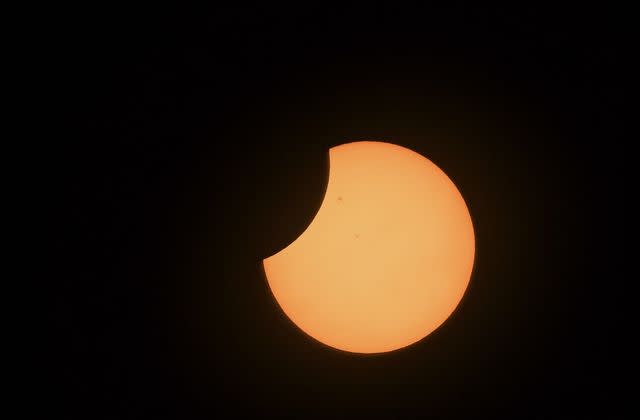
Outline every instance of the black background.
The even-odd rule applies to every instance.
[[[73,136],[55,145],[62,162],[48,176],[55,186],[56,249],[62,250],[55,318],[61,398],[56,408],[70,418],[122,418],[308,417],[385,418],[567,418],[610,415],[619,409],[613,360],[618,310],[607,291],[616,287],[616,243],[625,187],[624,138],[618,110],[624,88],[618,76],[626,28],[612,11],[591,9],[487,8],[374,7],[355,8],[295,7],[223,8],[199,13],[168,10],[88,10],[57,29],[64,37],[56,53],[74,123]],[[389,354],[359,356],[333,350],[305,336],[285,317],[269,293],[260,260],[282,249],[304,230],[320,205],[328,176],[328,147],[354,140],[384,140],[403,145],[428,157],[450,176],[465,197],[475,225],[477,254],[472,281],[460,306],[444,325],[421,342]]]

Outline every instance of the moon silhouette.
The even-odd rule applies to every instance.
[[[472,221],[464,199],[454,184],[442,170],[425,157],[405,147],[379,141],[357,141],[336,146],[329,150],[329,179],[323,202],[309,226],[295,241],[279,252],[262,261],[269,286],[276,300],[286,315],[303,331],[315,339],[333,348],[356,353],[376,353],[392,351],[419,341],[437,329],[451,314],[460,302],[469,283],[474,261],[475,243]]]

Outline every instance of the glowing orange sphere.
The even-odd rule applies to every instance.
[[[475,245],[473,227],[468,209],[458,189],[442,170],[426,158],[406,148],[384,142],[360,141],[333,147],[329,152],[330,174],[324,200],[317,214],[304,233],[286,248],[263,261],[268,284],[285,314],[301,329],[312,337],[329,346],[350,352],[365,353],[387,352],[407,346],[420,340],[438,328],[450,315],[459,303],[468,285],[474,261]]]

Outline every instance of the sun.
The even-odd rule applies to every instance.
[[[333,348],[356,353],[375,353],[393,351],[421,340],[441,325],[457,307],[469,283],[475,255],[474,231],[470,213],[460,192],[446,174],[427,158],[407,148],[386,142],[372,141],[359,141],[340,145],[329,149],[330,174],[323,203],[309,226],[293,243],[274,255],[262,260],[268,284],[276,300],[286,315],[303,331],[315,339]]]

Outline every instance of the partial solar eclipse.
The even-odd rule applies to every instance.
[[[442,170],[424,156],[401,146],[379,141],[359,141],[336,146],[329,150],[329,179],[323,203],[309,226],[292,244],[262,261],[269,286],[276,300],[286,315],[303,331],[320,342],[340,350],[358,353],[375,353],[392,351],[415,343],[430,334],[448,318],[460,302],[469,282],[474,262],[475,242],[472,221],[464,199],[454,184]]]

